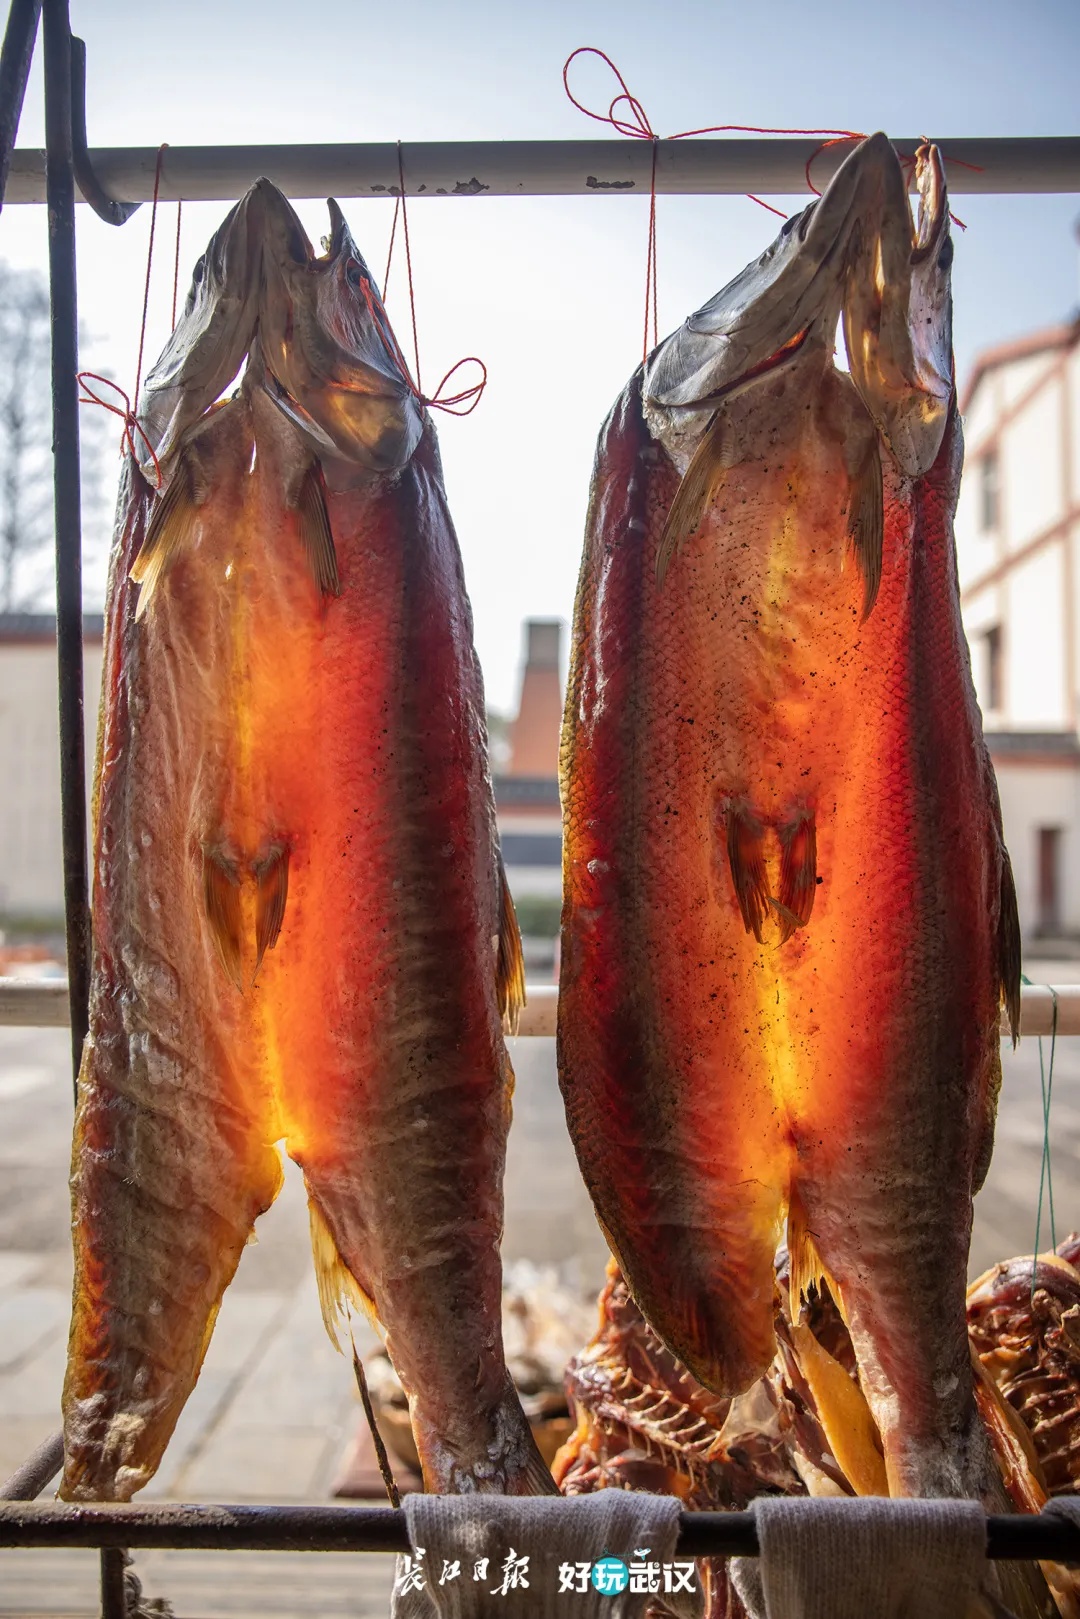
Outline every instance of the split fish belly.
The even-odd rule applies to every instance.
[[[693,894],[655,894],[655,914],[670,945],[653,936],[657,997],[666,1008],[680,1103],[680,1153],[696,1166],[689,1182],[704,1205],[700,1243],[722,1260],[711,1284],[722,1289],[713,1326],[686,1357],[713,1387],[735,1390],[765,1368],[773,1352],[773,1261],[796,1171],[800,1121],[816,1078],[811,1065],[817,1021],[830,990],[813,948],[823,922],[821,901],[835,857],[835,807],[844,752],[845,698],[857,659],[862,583],[850,557],[844,558],[846,482],[837,475],[830,501],[800,491],[799,466],[734,471],[713,519],[671,581],[671,617],[657,632],[657,645],[678,646],[675,665],[693,675],[683,681],[674,725],[657,722],[649,737],[656,750],[645,777],[678,782],[685,793],[678,818],[654,812],[654,870],[665,845],[672,868],[685,871],[689,847],[696,849]],[[780,942],[792,919],[784,898],[784,845],[801,856],[813,906],[809,921]],[[759,907],[760,942],[747,926],[738,886],[756,861],[768,899]]]
[[[793,1159],[789,1112],[801,1079],[774,922],[763,918],[763,946],[745,928],[730,869],[727,823],[740,814],[760,841],[762,860],[779,864],[779,832],[817,808],[823,738],[836,735],[835,679],[804,644],[825,622],[836,659],[848,653],[858,618],[862,586],[853,565],[844,573],[846,475],[838,466],[806,519],[797,468],[776,458],[731,471],[708,524],[685,546],[657,591],[654,561],[670,495],[661,465],[652,475],[640,542],[594,556],[584,576],[578,616],[594,647],[587,677],[568,708],[566,1006],[560,1021],[560,1059],[569,1124],[600,1216],[642,1308],[673,1349],[706,1385],[726,1393],[746,1388],[773,1357],[773,1265]]]
[[[398,490],[374,498],[351,493],[330,498],[343,595],[329,604],[307,691],[310,732],[304,761],[290,788],[312,831],[290,861],[288,909],[280,940],[264,964],[257,991],[277,1054],[287,1149],[306,1174],[324,1305],[331,1318],[343,1283],[337,1256],[388,1333],[388,1346],[408,1393],[429,1488],[503,1487],[532,1458],[531,1439],[509,1384],[501,1349],[502,1177],[511,1080],[495,1000],[495,861],[467,612],[445,593],[461,589],[454,556],[440,543],[426,556]]]
[[[822,912],[807,929],[807,960],[817,959],[827,998],[813,1041],[812,1083],[801,1119],[795,1185],[814,1244],[835,1280],[850,1322],[863,1385],[881,1432],[891,1493],[929,1495],[971,1493],[995,1500],[999,1489],[973,1402],[963,1307],[973,1197],[989,1146],[999,1070],[997,1025],[1000,967],[994,954],[998,872],[981,762],[960,660],[951,656],[951,626],[929,604],[949,600],[937,587],[919,596],[920,573],[943,547],[911,527],[903,502],[891,503],[881,597],[867,627],[860,711],[852,710],[847,789],[837,800],[835,868],[825,874]]]
[[[67,1499],[127,1499],[153,1474],[200,1369],[221,1297],[259,1213],[272,1203],[282,1178],[261,1070],[259,1033],[223,970],[204,924],[201,844],[231,752],[228,692],[221,679],[228,662],[230,628],[219,602],[212,539],[181,563],[153,613],[136,623],[126,573],[142,534],[118,556],[111,604],[107,673],[111,693],[101,745],[94,904],[95,962],[90,1034],[81,1068],[72,1175],[76,1277],[68,1372],[64,1392],[66,1467],[61,1493]]]

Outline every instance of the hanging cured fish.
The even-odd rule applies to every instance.
[[[576,612],[562,754],[566,860],[558,1057],[569,1126],[598,1214],[638,1303],[667,1344],[709,1389],[736,1394],[764,1373],[774,1354],[774,1251],[786,1229],[795,1298],[823,1276],[845,1316],[892,1494],[971,1494],[1001,1504],[1001,1487],[975,1403],[963,1305],[973,1198],[988,1165],[999,1076],[999,1008],[1003,998],[1016,1028],[1020,961],[1014,891],[960,616],[952,527],[963,453],[952,370],[949,218],[941,160],[932,146],[918,152],[919,221],[913,226],[900,160],[881,134],[849,155],[822,198],[785,224],[772,247],[657,349],[628,385],[600,435]],[[842,316],[851,374],[832,360]]]
[[[305,1173],[323,1308],[331,1328],[343,1300],[356,1299],[382,1326],[407,1395],[429,1490],[517,1492],[552,1488],[504,1364],[500,1328],[502,1178],[512,1079],[500,1023],[522,1000],[520,945],[498,858],[481,685],[469,610],[431,422],[404,379],[379,295],[334,202],[326,253],[317,258],[290,204],[263,179],[229,215],[198,266],[185,313],[140,402],[140,420],[164,480],[154,493],[154,457],[125,465],[109,591],[102,732],[96,795],[93,970],[90,1031],[81,1068],[73,1172],[76,1291],[65,1394],[66,1499],[126,1499],[153,1474],[203,1359],[219,1303],[255,1223],[280,1188],[279,1139]],[[218,401],[247,356],[238,391]]]

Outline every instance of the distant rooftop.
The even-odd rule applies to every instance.
[[[0,643],[54,643],[56,638],[56,620],[54,614],[31,612],[0,613]],[[88,640],[102,640],[104,623],[103,614],[83,614],[83,635]]]
[[[960,406],[962,414],[968,410],[978,386],[987,374],[1002,365],[1033,357],[1041,353],[1065,349],[1080,341],[1080,311],[1067,322],[990,347],[978,354],[961,395]]]

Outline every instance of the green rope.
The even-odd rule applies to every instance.
[[[1053,1074],[1058,1022],[1058,997],[1055,989],[1047,984],[1052,1000],[1052,1021],[1049,1065],[1044,1064],[1043,1037],[1038,1037],[1043,1124],[1043,1137],[1034,1249],[1036,1260],[1040,1250],[1044,1195],[1048,1206],[1051,1246],[1056,1249],[1056,1223],[1053,1197],[1050,1128]],[[1033,1263],[1032,1276],[1032,1296],[1034,1296],[1036,1267]],[[1025,975],[1022,981],[1028,985],[1031,981]]]

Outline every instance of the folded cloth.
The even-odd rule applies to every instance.
[[[984,1510],[978,1502],[955,1500],[796,1498],[760,1498],[753,1506],[760,1549],[759,1560],[737,1559],[732,1564],[732,1579],[752,1619],[956,1619],[985,1610],[981,1588],[986,1575],[986,1532]]]
[[[1066,1521],[1080,1533],[1080,1496],[1068,1495],[1051,1498],[1042,1509],[1043,1516],[1055,1516]],[[1080,1569],[1080,1558],[1064,1562],[1063,1566],[1072,1570]]]
[[[410,1495],[403,1503],[412,1551],[398,1560],[391,1609],[392,1619],[467,1619],[496,1615],[502,1619],[638,1619],[651,1599],[690,1619],[702,1609],[695,1562],[675,1557],[680,1511],[677,1499],[607,1488],[590,1495],[562,1499],[526,1497]]]

